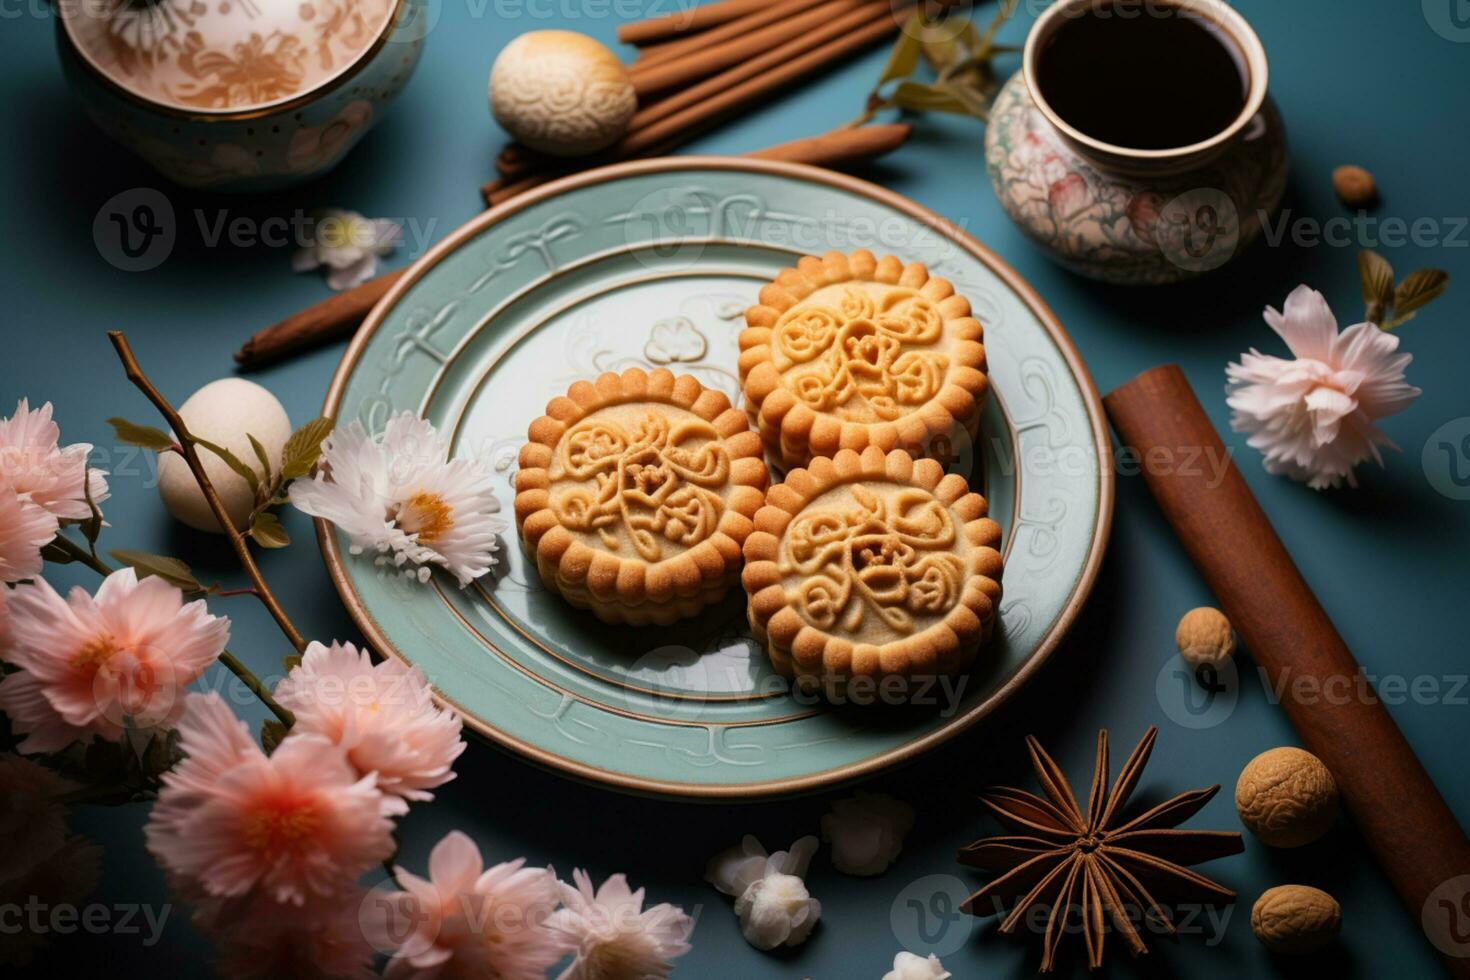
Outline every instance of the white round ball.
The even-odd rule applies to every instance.
[[[493,116],[516,140],[535,150],[555,156],[578,156],[602,150],[620,139],[637,108],[637,95],[624,66],[606,46],[581,33],[546,29],[520,35],[502,50],[491,69],[489,95]]]
[[[274,473],[278,471],[282,450],[292,431],[289,419],[278,398],[259,385],[241,378],[224,378],[201,387],[178,410],[190,433],[220,445],[261,475],[259,462],[248,436],[253,435],[265,449]],[[222,530],[183,457],[171,451],[160,455],[159,490],[165,507],[179,521],[199,530],[222,534]],[[254,506],[254,495],[245,479],[232,471],[222,459],[202,446],[197,450],[202,464],[237,529],[243,529]]]

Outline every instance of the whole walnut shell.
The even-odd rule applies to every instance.
[[[1241,820],[1256,837],[1269,846],[1285,848],[1302,846],[1323,837],[1334,821],[1338,810],[1338,793],[1334,778],[1324,764],[1311,753],[1296,747],[1278,747],[1260,754],[1247,764],[1236,783],[1235,801]]]
[[[1334,941],[1341,928],[1341,912],[1339,904],[1329,894],[1309,886],[1290,884],[1270,888],[1261,895],[1252,908],[1251,924],[1254,934],[1272,952],[1294,955],[1316,952]]]

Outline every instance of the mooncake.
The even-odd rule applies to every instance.
[[[915,457],[952,458],[958,439],[975,436],[988,387],[982,325],[971,314],[970,304],[947,280],[930,276],[925,266],[860,250],[848,256],[837,252],[805,257],[760,290],[759,303],[748,310],[740,339],[739,371],[748,412],[774,463],[786,469],[848,448],[859,452],[872,445],[885,452],[899,447]]]
[[[751,628],[777,670],[806,688],[857,701],[855,684],[874,699],[908,698],[919,684],[965,671],[992,634],[1001,593],[1000,527],[986,515],[988,503],[957,474],[945,475],[940,463],[870,446],[861,453],[846,449],[789,472],[784,482],[771,488],[745,544],[744,582]]]
[[[547,405],[547,414],[532,423],[519,458],[514,509],[518,531],[546,587],[609,623],[664,624],[693,615],[723,597],[740,576],[743,545],[763,500],[768,478],[760,440],[725,394],[704,387],[692,376],[634,369],[577,382]]]

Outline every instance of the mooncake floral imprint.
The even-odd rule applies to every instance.
[[[532,423],[517,475],[516,518],[524,543],[547,587],[608,622],[665,623],[691,615],[723,597],[739,572],[742,546],[768,481],[760,441],[724,394],[704,388],[693,376],[632,369],[577,383],[548,405],[548,414]]]
[[[745,546],[747,565],[744,576],[752,628],[777,670],[807,687],[857,699],[856,678],[873,698],[908,696],[916,683],[965,670],[991,634],[1001,591],[1000,527],[986,516],[987,502],[958,475],[945,475],[938,462],[870,447],[860,454],[845,449],[831,459],[819,457],[771,490]]]
[[[946,280],[930,277],[925,266],[860,250],[849,256],[830,251],[825,257],[806,256],[761,290],[760,303],[746,312],[747,328],[741,335],[740,373],[749,412],[773,457],[787,467],[803,465],[814,456],[833,455],[840,448],[902,448],[919,457],[948,454],[957,429],[974,434],[987,388],[981,323],[970,315],[970,305]]]

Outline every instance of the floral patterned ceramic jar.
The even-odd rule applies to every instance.
[[[94,122],[169,178],[185,186],[230,191],[270,190],[319,175],[340,161],[404,85],[420,57],[425,24],[423,0],[58,0],[58,44],[66,75]]]
[[[1223,34],[1239,57],[1244,91],[1243,108],[1228,126],[1201,142],[1166,149],[1135,149],[1103,142],[1072,125],[1050,106],[1035,83],[1039,53],[1067,18],[1080,16],[1107,0],[1058,0],[1038,18],[1027,37],[1022,66],[996,96],[986,134],[987,170],[1001,204],[1014,221],[1060,263],[1090,278],[1122,284],[1163,284],[1187,278],[1225,265],[1258,236],[1263,222],[1278,206],[1287,181],[1288,159],[1284,126],[1266,92],[1267,64],[1263,47],[1248,23],[1222,0],[1140,0],[1137,16],[1168,15],[1182,7]],[[1124,102],[1148,97],[1146,93],[1115,88],[1113,97]],[[1157,84],[1188,86],[1188,78],[1160,78]],[[1106,90],[1109,80],[1096,80]]]

